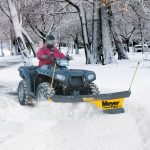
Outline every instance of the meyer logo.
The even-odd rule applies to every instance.
[[[89,98],[83,97],[83,100],[89,102],[94,100],[94,98]]]
[[[103,101],[102,102],[102,107],[105,108],[117,108],[119,104],[119,101],[115,102]]]

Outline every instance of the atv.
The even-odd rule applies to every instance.
[[[55,65],[51,66],[47,66],[47,69],[43,69],[42,67],[32,66],[22,66],[18,68],[19,72],[22,79],[19,84],[18,89],[18,96],[19,102],[21,105],[25,105],[32,104],[33,99],[34,99],[38,102],[47,100],[55,102],[67,103],[88,102],[89,102],[96,105],[97,107],[101,108],[105,111],[112,113],[119,113],[124,112],[123,105],[123,101],[125,97],[129,97],[131,93],[130,91],[126,91],[113,93],[104,94],[100,94],[99,90],[97,86],[93,81],[96,80],[96,75],[93,71],[76,69],[68,69],[69,63],[67,59],[55,59]]]

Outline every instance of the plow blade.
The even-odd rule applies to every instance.
[[[124,113],[124,98],[126,98],[130,96],[131,95],[131,91],[123,91],[121,92],[109,93],[105,94],[93,95],[88,95],[72,96],[62,96],[56,95],[50,99],[48,100],[51,101],[61,103],[75,103],[84,102],[88,102],[95,105],[97,107],[103,110],[104,114],[105,113],[113,114]]]

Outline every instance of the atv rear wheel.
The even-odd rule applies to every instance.
[[[20,104],[22,105],[26,105],[31,104],[32,97],[28,95],[27,84],[25,80],[21,80],[19,83],[18,90],[18,99]]]
[[[53,87],[51,87],[50,83],[46,82],[42,82],[44,83],[40,83],[37,90],[36,94],[36,98],[38,102],[42,101],[46,101],[50,98],[55,95],[55,91]]]
[[[92,83],[90,85],[90,91],[92,95],[98,95],[100,92],[96,84]]]

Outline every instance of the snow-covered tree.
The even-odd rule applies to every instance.
[[[113,54],[114,48],[118,54],[118,59],[128,59],[127,52],[129,49],[129,41],[136,39],[144,44],[145,40],[148,40],[149,36],[144,33],[149,32],[149,25],[150,15],[148,9],[149,3],[143,0],[139,1],[135,0],[112,0],[114,1],[106,0],[58,0],[54,1],[44,0],[9,0],[5,1],[1,1],[0,8],[3,12],[9,19],[12,24],[4,33],[12,33],[8,36],[13,39],[15,34],[21,42],[25,50],[23,53],[27,50],[27,54],[29,48],[26,43],[31,43],[31,48],[33,46],[32,37],[37,44],[41,38],[44,42],[46,34],[53,34],[56,38],[60,46],[63,43],[73,49],[73,45],[76,50],[76,54],[80,53],[78,47],[80,43],[84,43],[85,54],[86,58],[86,63],[88,64],[92,63],[97,64],[97,63],[108,64],[113,62],[114,58]],[[112,47],[112,43],[116,43],[114,47]],[[7,9],[9,5],[11,9]],[[13,9],[11,8],[13,3]],[[124,47],[126,47],[126,51],[125,51]],[[125,45],[122,44],[122,40],[123,42]],[[13,14],[15,11],[15,15]],[[17,19],[17,21],[13,20]]]
[[[83,6],[83,0],[80,1],[78,6],[77,4],[76,4],[69,0],[66,0],[66,2],[67,2],[75,8],[76,8],[76,9],[79,13],[80,20],[81,22],[82,32],[84,44],[85,52],[86,60],[86,64],[90,64],[91,63],[90,54],[90,46],[88,33],[87,22],[86,14],[85,10]]]
[[[28,25],[34,32],[40,38],[44,41],[47,34],[51,34],[55,31],[63,17],[67,10],[67,5],[62,6],[58,5],[58,2],[56,1],[50,1],[40,0],[33,1],[31,1],[27,3],[25,3],[23,8],[22,11],[23,12],[25,21]]]
[[[102,38],[101,22],[100,7],[100,1],[98,0],[94,0],[93,7],[93,23],[92,30],[93,28],[92,33],[92,43],[91,58],[91,62],[95,64],[100,63],[100,62],[103,63],[102,57],[103,55]]]
[[[101,24],[102,28],[102,38],[103,50],[104,64],[109,64],[113,62],[114,61],[112,44],[111,28],[110,19],[110,15],[108,6],[105,4],[107,4],[105,0],[102,0],[101,3],[101,22],[102,26]]]
[[[149,32],[149,22],[150,18],[148,13],[145,12],[144,8],[145,8],[141,2],[136,0],[129,0],[123,5],[123,0],[120,0],[120,2],[119,7],[118,5],[116,10],[116,3],[117,4],[119,3],[117,2],[114,3],[114,8],[115,10],[113,10],[116,19],[118,23],[117,23],[120,30],[120,33],[124,43],[124,45],[125,43],[128,51],[129,43],[130,41],[131,43],[131,37],[133,41],[136,41],[142,44],[144,50],[144,43],[147,39],[148,41],[148,36],[146,36],[150,34],[145,34]],[[148,7],[148,2],[144,1],[147,5]],[[120,5],[123,6],[124,6],[124,9],[122,6],[120,10]],[[118,12],[116,11],[117,9],[118,11]]]
[[[9,19],[13,26],[14,32],[15,32],[15,36],[16,44],[17,44],[19,48],[24,61],[24,64],[27,65],[31,65],[31,62],[29,54],[28,45],[29,45],[32,50],[34,55],[35,55],[35,48],[34,44],[32,40],[28,34],[25,30],[22,25],[22,18],[21,13],[19,16],[18,14],[16,6],[16,1],[14,0],[9,0],[7,1],[8,9],[4,8],[1,2],[1,7],[0,7],[1,9],[6,15]]]
[[[117,26],[116,20],[115,19],[113,15],[111,17],[112,28],[112,32],[113,36],[115,42],[116,50],[118,53],[118,59],[128,59],[128,57],[125,51],[122,41],[121,35]]]

